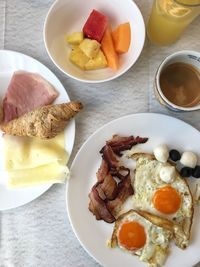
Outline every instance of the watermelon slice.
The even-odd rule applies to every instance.
[[[108,24],[108,18],[104,15],[99,12],[100,11],[94,10],[90,13],[90,14],[83,28],[83,32],[85,36],[91,39],[93,39],[99,42],[101,42],[103,36],[105,31]]]

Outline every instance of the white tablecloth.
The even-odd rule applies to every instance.
[[[193,125],[200,130],[200,122],[199,117],[200,111],[189,113],[173,113],[161,106],[154,98],[152,86],[156,69],[163,58],[170,53],[183,49],[200,50],[200,18],[197,19],[187,30],[180,40],[175,44],[169,47],[160,48],[150,44],[147,39],[141,55],[136,64],[124,75],[116,80],[102,84],[84,84],[68,78],[59,71],[53,64],[46,53],[43,41],[42,32],[45,16],[53,0],[0,0],[0,49],[6,49],[18,51],[29,55],[37,59],[43,63],[53,71],[61,81],[65,87],[71,99],[83,101],[85,107],[83,112],[76,118],[76,140],[70,164],[78,150],[83,143],[94,131],[107,122],[127,114],[142,112],[158,112],[181,118]],[[65,185],[54,185],[47,192],[37,199],[26,205],[12,210],[0,213],[0,267],[61,267],[65,266],[72,267],[80,267],[85,266],[90,267],[99,266],[84,250],[80,245],[73,232],[70,226],[65,206]],[[135,0],[141,11],[144,17],[145,21],[147,21],[152,0]]]

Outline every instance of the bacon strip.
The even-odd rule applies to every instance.
[[[100,198],[95,186],[92,189],[92,190],[89,195],[90,201],[89,206],[89,210],[95,215],[97,220],[103,219],[105,221],[109,223],[111,223],[115,221],[115,217],[111,214],[107,208],[106,203]]]
[[[134,193],[134,191],[131,184],[130,169],[125,167],[121,165],[118,156],[123,156],[121,152],[125,150],[130,149],[135,145],[139,143],[143,143],[147,142],[148,138],[142,138],[138,136],[135,139],[133,136],[125,137],[114,135],[112,139],[107,141],[105,146],[101,149],[102,159],[101,165],[96,174],[97,178],[97,183],[93,186],[91,191],[89,195],[90,200],[89,205],[89,209],[95,216],[97,220],[103,220],[109,223],[114,222],[117,218],[117,217],[122,205],[126,200],[130,196]]]
[[[110,172],[111,175],[117,177],[121,180],[122,180],[129,176],[130,174],[130,169],[127,168],[123,166],[118,167],[120,168],[115,169],[111,169]]]
[[[104,160],[105,160],[108,165],[109,169],[113,168],[117,168],[119,166],[119,162],[114,153],[111,146],[107,145],[105,146],[104,147],[102,153],[103,155],[102,156]]]
[[[106,194],[105,194],[103,189],[102,188],[102,183],[97,182],[97,184],[95,186],[99,196],[102,200],[106,200]]]
[[[110,213],[116,217],[118,213],[119,212],[122,205],[128,197],[132,195],[134,192],[133,188],[131,184],[131,181],[130,176],[128,176],[118,184],[118,192],[117,196],[114,200],[110,201],[107,202],[107,206]]]
[[[101,165],[97,173],[98,187],[99,195],[100,193],[103,197],[103,193],[107,199],[112,200],[116,196],[117,190],[117,183],[109,172],[109,170],[107,162],[103,159],[102,160]]]
[[[103,159],[102,160],[101,165],[97,172],[97,178],[98,182],[103,182],[103,181],[105,177],[109,171],[108,165],[106,161]]]
[[[114,135],[112,139],[107,141],[106,144],[106,145],[110,146],[115,154],[119,156],[122,156],[122,151],[129,150],[135,145],[140,143],[144,143],[148,141],[148,138],[144,138],[137,136],[136,138],[133,136],[126,137],[122,137],[118,135]],[[100,152],[101,153],[103,153],[104,147],[103,147]]]
[[[111,174],[107,174],[109,175],[106,175],[104,180],[102,184],[101,183],[101,188],[104,193],[106,197],[106,199],[111,200],[113,200],[116,196],[118,191],[118,187],[117,183],[114,178],[113,178]]]

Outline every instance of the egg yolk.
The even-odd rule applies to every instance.
[[[125,248],[129,250],[136,250],[141,248],[145,245],[146,241],[146,235],[144,227],[142,225],[135,221],[130,221],[132,222],[125,222],[122,224],[118,233],[118,240],[121,245]]]
[[[171,214],[176,212],[180,208],[181,202],[181,198],[179,194],[173,187],[169,186],[166,186],[161,188],[154,193],[153,200],[153,204],[156,209],[162,213],[167,214]]]

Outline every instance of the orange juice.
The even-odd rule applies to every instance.
[[[200,0],[155,0],[154,3],[148,25],[147,31],[149,38],[153,43],[161,45],[168,45],[176,41],[180,36],[184,30],[200,13]]]
[[[199,5],[200,4],[200,0],[177,0],[175,1],[181,4],[188,5]]]

